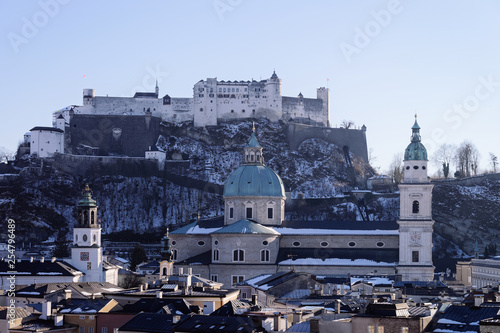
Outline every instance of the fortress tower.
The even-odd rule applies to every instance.
[[[399,263],[397,267],[398,274],[402,276],[402,281],[410,281],[414,280],[427,281],[433,280],[434,268],[432,261],[432,238],[434,221],[432,219],[432,193],[433,185],[429,181],[427,175],[427,151],[421,142],[420,129],[415,116],[415,122],[412,128],[411,142],[405,150],[404,161],[404,181],[399,185],[400,195],[399,242]]]

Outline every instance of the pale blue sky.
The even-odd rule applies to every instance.
[[[192,1],[96,1],[42,0],[38,1],[0,1],[0,67],[3,102],[0,126],[0,145],[14,151],[24,133],[36,125],[51,125],[51,112],[71,104],[82,105],[82,88],[94,88],[97,95],[130,96],[136,88],[153,89],[152,73],[160,77],[160,93],[178,97],[192,97],[192,87],[198,80],[213,76],[223,80],[242,80],[268,78],[274,69],[282,79],[284,96],[295,96],[301,91],[305,97],[316,97],[316,87],[325,86],[328,77],[331,91],[331,122],[334,126],[351,119],[359,126],[366,124],[368,143],[377,158],[375,165],[386,169],[395,153],[402,152],[409,141],[414,112],[418,113],[423,137],[430,154],[442,143],[459,143],[466,139],[475,143],[484,158],[480,169],[487,168],[489,152],[499,154],[497,129],[500,109],[500,19],[500,1],[315,1],[224,0]],[[467,104],[461,111],[452,107]],[[36,31],[28,29],[32,24]]]

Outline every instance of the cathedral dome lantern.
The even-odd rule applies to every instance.
[[[275,225],[280,224],[284,216],[284,208],[285,192],[283,183],[280,177],[271,169],[264,164],[263,149],[260,145],[253,130],[250,140],[244,149],[244,156],[243,165],[232,172],[225,183],[223,194],[226,208],[225,215],[225,224],[231,224],[243,218],[256,220],[264,224],[270,224]]]

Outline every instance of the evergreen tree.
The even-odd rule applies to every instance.
[[[142,245],[138,244],[136,244],[136,245],[129,257],[130,261],[130,269],[131,271],[135,271],[138,265],[148,260],[144,249]]]
[[[68,231],[67,229],[59,230],[56,241],[56,245],[53,249],[51,253],[52,258],[53,257],[60,258],[66,258],[70,256],[69,246],[70,242],[70,241],[66,240],[66,235]]]

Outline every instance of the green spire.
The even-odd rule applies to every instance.
[[[262,148],[259,143],[255,135],[255,125],[253,122],[252,130],[252,134],[249,142],[246,146],[246,147],[255,148]]]
[[[417,115],[415,115],[415,121],[412,127],[412,131],[411,142],[406,149],[405,152],[404,160],[423,160],[428,161],[426,149],[422,143],[421,144],[420,127],[417,121]]]
[[[92,191],[89,186],[90,185],[86,184],[84,190],[82,190],[82,196],[77,205],[79,207],[96,207],[96,201],[92,199]]]

